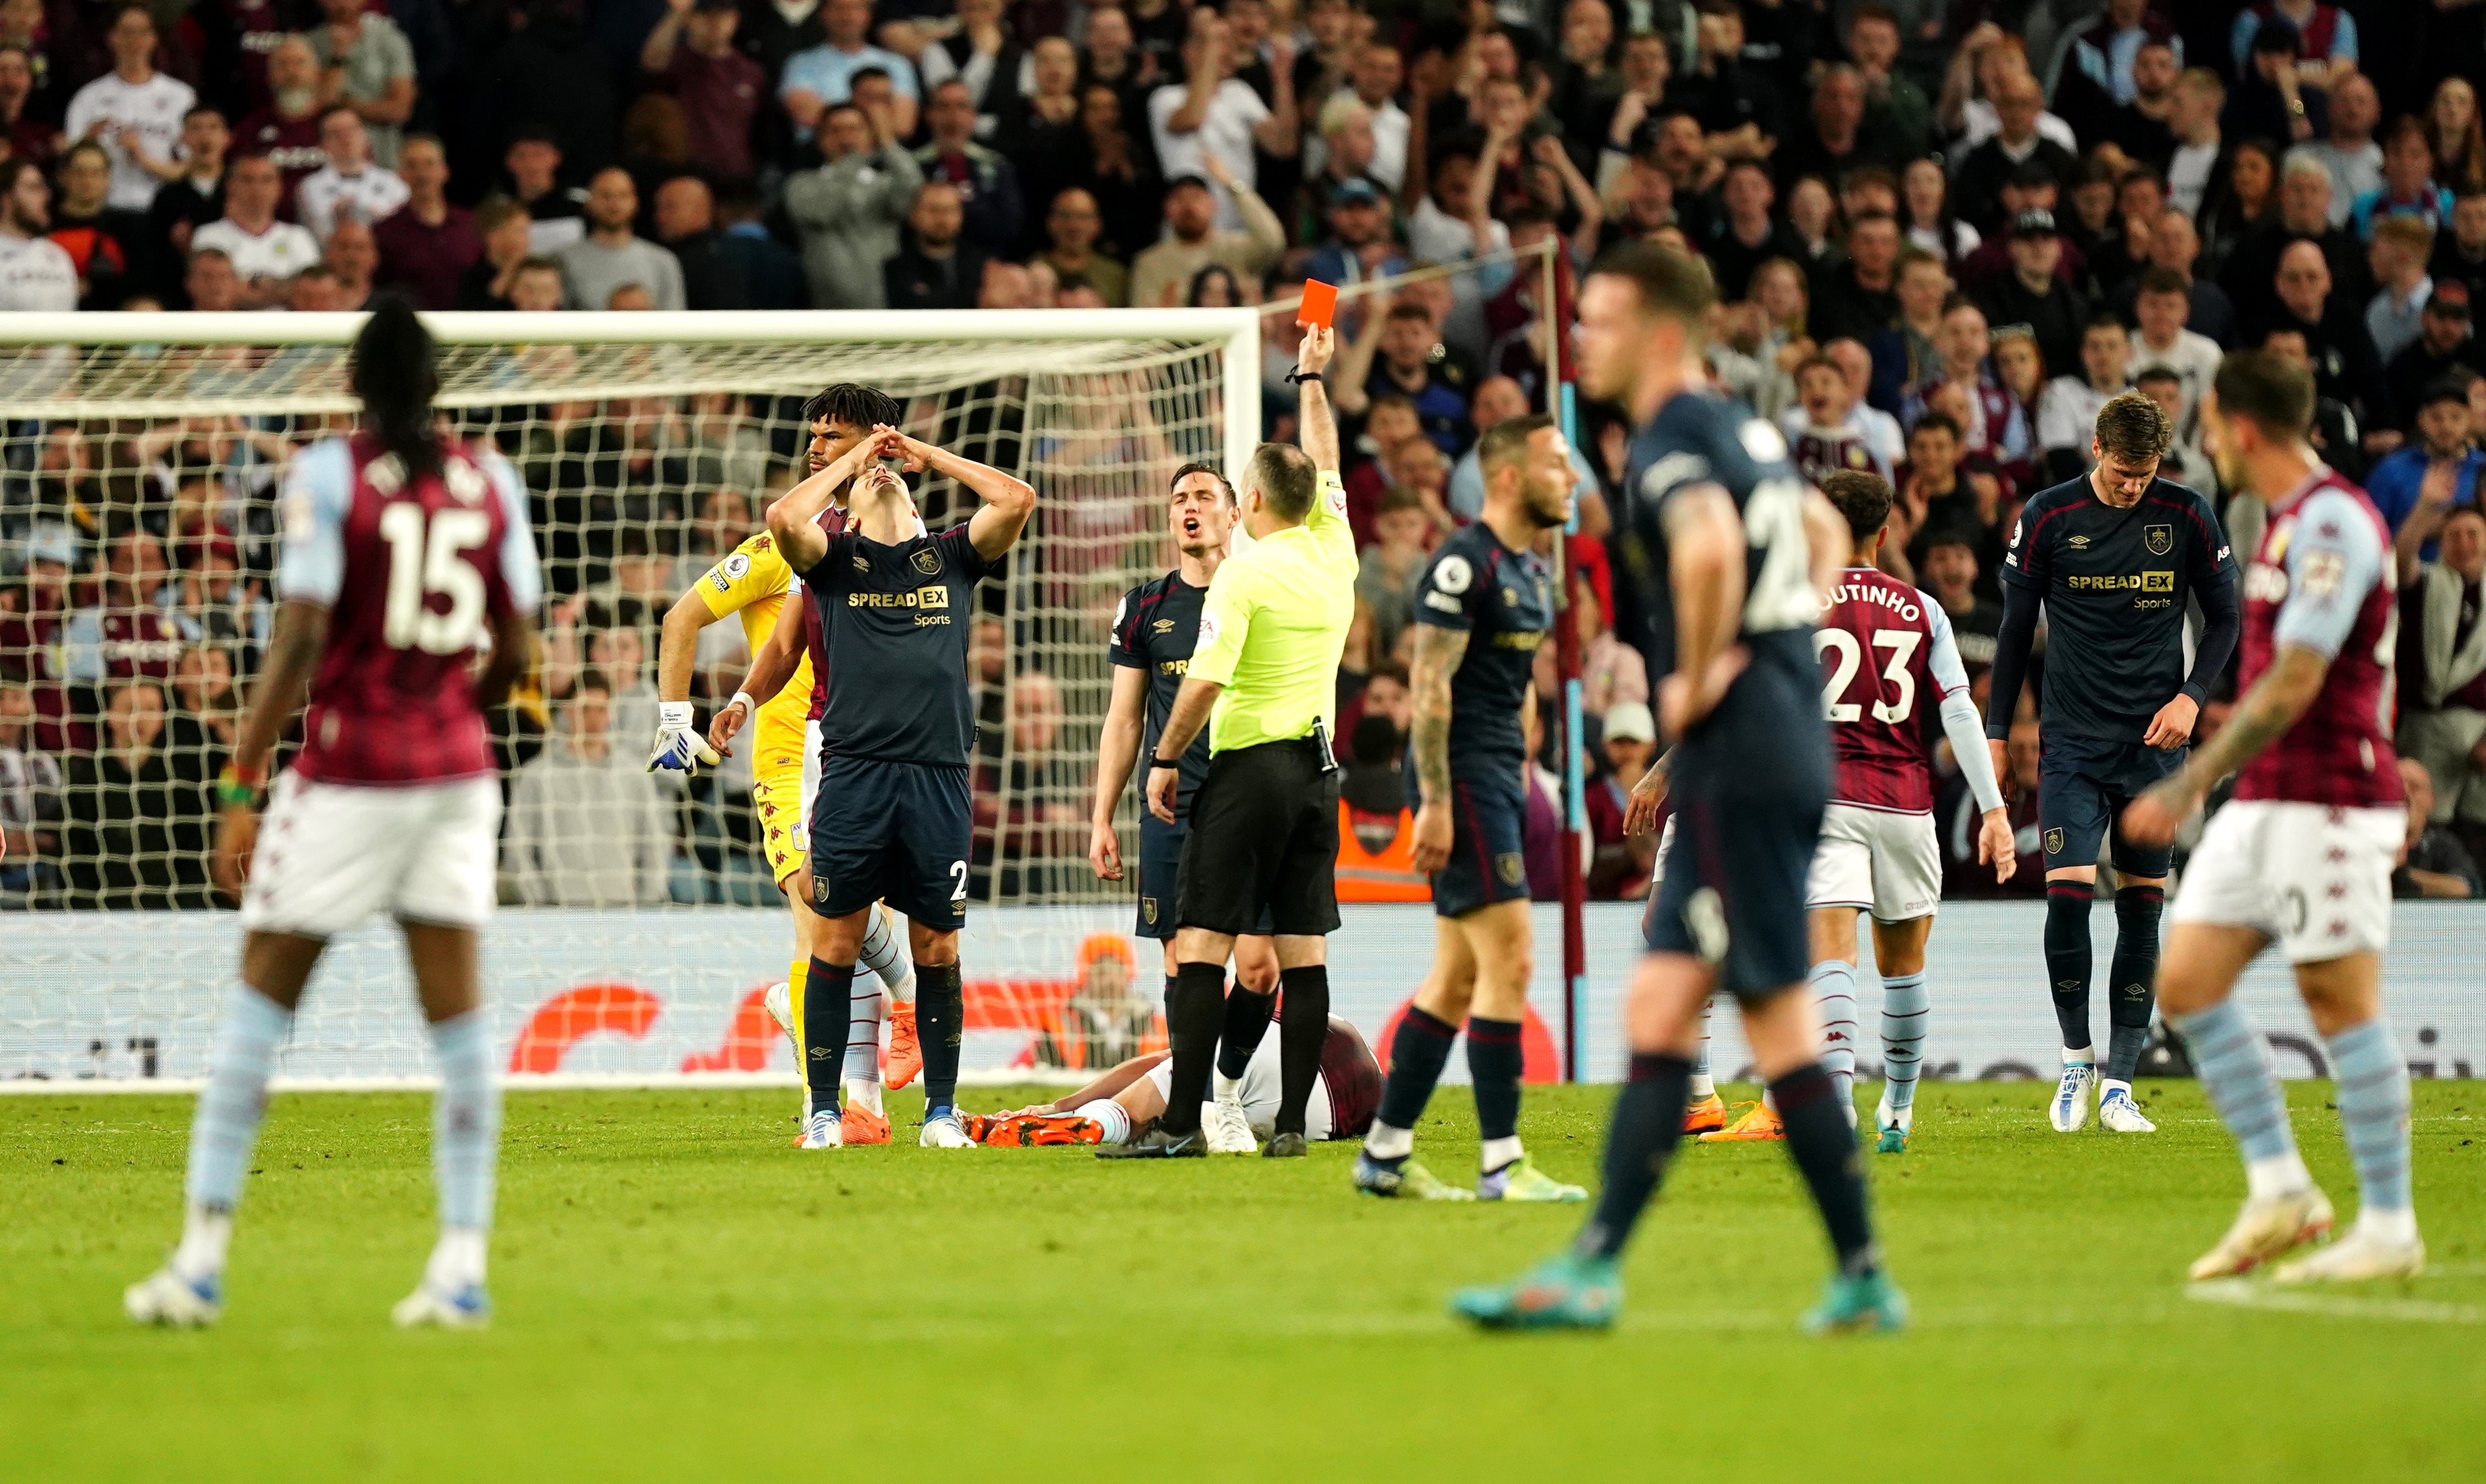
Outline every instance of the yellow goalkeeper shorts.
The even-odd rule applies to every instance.
[[[809,844],[801,765],[797,762],[793,767],[755,772],[752,796],[774,883],[781,885],[808,862]]]

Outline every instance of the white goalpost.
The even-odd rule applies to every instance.
[[[802,400],[830,382],[861,381],[898,398],[909,433],[1027,479],[1039,498],[1027,536],[978,595],[968,664],[981,732],[973,762],[977,826],[965,942],[968,1074],[986,1080],[1073,1078],[1136,1050],[1154,1035],[1154,944],[1133,940],[1131,883],[1099,883],[1086,864],[1094,751],[1111,690],[1106,635],[1120,593],[1174,564],[1162,504],[1174,468],[1197,459],[1238,471],[1261,436],[1262,364],[1256,310],[745,314],[444,314],[424,316],[441,345],[441,412],[462,434],[500,447],[525,479],[546,580],[543,660],[494,726],[510,813],[483,964],[507,1070],[540,1085],[792,1081],[791,1064],[757,996],[785,974],[792,940],[752,817],[747,756],[690,783],[643,771],[654,731],[656,635],[666,609],[761,521],[764,505],[802,472]],[[207,884],[215,778],[269,630],[281,472],[295,451],[352,425],[345,360],[358,314],[0,316],[0,1090],[181,1086],[204,1070],[214,1010],[238,963],[235,920]],[[426,1072],[424,1038],[393,928],[375,921],[331,945],[280,1063],[279,1086],[403,1086]],[[741,626],[730,616],[703,631],[693,693],[704,724],[747,662]],[[967,517],[974,496],[931,478],[917,495],[935,529]],[[1124,800],[1124,855],[1136,856],[1136,816]]]

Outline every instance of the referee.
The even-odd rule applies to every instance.
[[[1325,936],[1340,925],[1335,893],[1338,780],[1329,735],[1338,669],[1353,613],[1358,563],[1340,476],[1340,444],[1320,373],[1335,349],[1332,329],[1308,328],[1299,354],[1301,449],[1263,443],[1239,481],[1251,548],[1229,559],[1212,577],[1186,677],[1151,757],[1146,794],[1151,813],[1172,823],[1182,754],[1213,711],[1210,765],[1193,799],[1176,882],[1176,975],[1167,996],[1172,1083],[1164,1114],[1131,1142],[1097,1151],[1100,1158],[1189,1158],[1207,1153],[1200,1119],[1221,1033],[1257,1045],[1268,1022],[1228,1017],[1224,966],[1239,935],[1274,930],[1281,989],[1282,1100],[1266,1157],[1305,1155],[1305,1113],[1329,1021]]]

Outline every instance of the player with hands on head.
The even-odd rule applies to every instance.
[[[1437,940],[1432,967],[1395,1030],[1384,1100],[1352,1174],[1356,1189],[1380,1196],[1466,1199],[1467,1188],[1448,1185],[1412,1158],[1415,1129],[1464,1022],[1481,1143],[1476,1199],[1584,1201],[1586,1191],[1546,1176],[1529,1161],[1517,1132],[1528,988],[1533,970],[1529,886],[1523,844],[1527,751],[1521,717],[1533,703],[1530,676],[1535,654],[1556,620],[1550,571],[1534,549],[1543,534],[1570,521],[1574,481],[1567,442],[1551,417],[1524,415],[1488,428],[1478,447],[1486,488],[1480,518],[1441,541],[1417,585],[1411,742],[1415,868],[1430,876]]]

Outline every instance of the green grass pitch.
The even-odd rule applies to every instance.
[[[1351,1195],[1347,1144],[1294,1162],[1098,1164],[1084,1149],[922,1151],[908,1143],[805,1158],[791,1149],[791,1092],[519,1093],[509,1100],[490,1333],[399,1334],[385,1321],[429,1248],[428,1100],[417,1095],[285,1095],[274,1102],[235,1243],[225,1325],[203,1334],[138,1332],[120,1316],[119,1289],[156,1264],[176,1231],[188,1101],[73,1093],[0,1101],[0,1480],[1051,1480],[1119,1475],[1193,1479],[1686,1478],[1924,1479],[2486,1477],[2486,1086],[2417,1084],[2418,1208],[2437,1271],[2415,1282],[2220,1305],[2187,1297],[2180,1270],[2224,1228],[2243,1184],[2228,1143],[2191,1084],[2142,1085],[2156,1137],[2058,1136],[2045,1129],[2039,1086],[1928,1085],[1910,1154],[1867,1159],[1890,1262],[1919,1316],[1905,1336],[1816,1341],[1794,1332],[1826,1266],[1820,1236],[1781,1149],[1765,1145],[1686,1147],[1629,1260],[1625,1321],[1613,1335],[1476,1336],[1445,1317],[1450,1287],[1505,1276],[1569,1237],[1580,1209],[1395,1205]],[[1531,1089],[1523,1132],[1549,1171],[1593,1185],[1609,1089]],[[2347,1216],[2354,1191],[2323,1085],[2289,1087],[2308,1160]],[[1476,1140],[1464,1089],[1445,1089],[1421,1134],[1423,1155],[1445,1175],[1471,1171]],[[902,1137],[921,1104],[893,1098]]]

